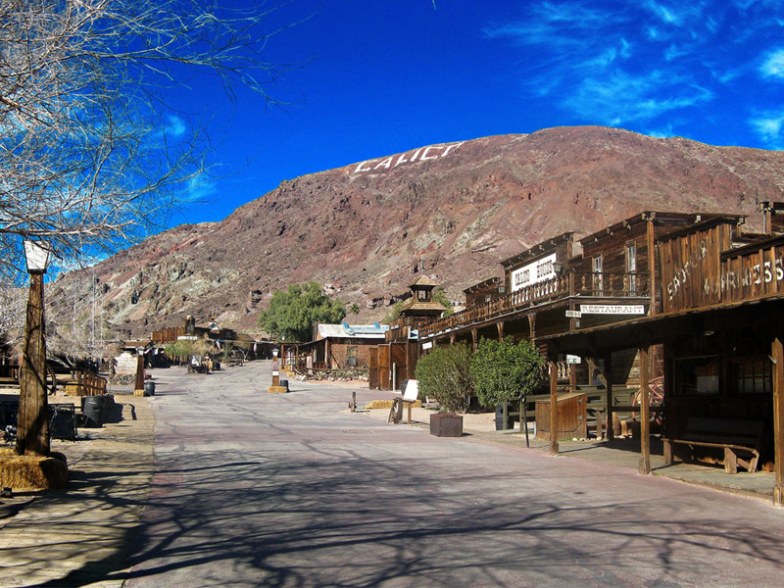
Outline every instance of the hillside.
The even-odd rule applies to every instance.
[[[390,296],[405,292],[421,271],[442,284],[453,299],[462,300],[461,289],[501,272],[500,261],[549,236],[572,230],[584,235],[642,210],[711,211],[747,214],[758,225],[758,203],[765,200],[784,200],[784,152],[707,145],[680,138],[657,139],[621,130],[598,127],[549,128],[529,135],[506,135],[424,147],[286,181],[275,190],[243,206],[222,222],[179,227],[154,237],[97,265],[95,271],[101,294],[101,314],[121,336],[142,336],[157,328],[181,324],[186,314],[193,314],[201,324],[213,319],[223,326],[253,330],[258,312],[275,290],[311,279],[324,284],[338,297],[361,308],[360,320],[378,319],[386,313]],[[50,290],[49,300],[76,306],[90,303],[92,269],[63,275]]]

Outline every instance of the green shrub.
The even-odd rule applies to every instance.
[[[541,381],[546,363],[536,347],[526,339],[515,344],[511,338],[507,338],[502,341],[491,339],[482,339],[471,359],[470,371],[474,387],[479,403],[486,408],[494,408],[498,403],[507,402],[531,393]]]
[[[436,347],[418,361],[415,373],[418,381],[420,394],[435,400],[440,404],[442,411],[451,412],[464,412],[468,406],[473,390],[472,382],[469,369],[471,353],[467,345],[457,344],[446,347]]]

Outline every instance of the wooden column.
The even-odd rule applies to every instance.
[[[144,395],[145,372],[144,365],[144,352],[142,348],[136,348],[137,362],[135,378],[134,396],[143,397]]]
[[[784,506],[784,345],[781,338],[777,337],[772,342],[772,351],[773,363],[772,370],[773,379],[774,445],[774,467],[775,477],[773,493],[773,503],[777,506]]]
[[[649,315],[653,315],[657,314],[656,301],[657,284],[656,261],[655,228],[654,223],[655,217],[655,213],[651,213],[651,216],[647,219],[646,230],[646,244],[648,251],[649,294],[650,298]]]
[[[613,413],[614,396],[612,382],[612,352],[606,352],[604,356],[604,366],[606,393],[606,437],[608,441],[612,441],[614,438],[613,421]]]
[[[499,341],[503,341],[504,337],[504,321],[500,321],[496,323],[496,324],[498,335],[498,337]]]
[[[559,443],[558,439],[559,425],[557,399],[557,385],[558,369],[557,362],[553,359],[549,360],[550,394],[550,453],[556,456],[559,452]]]
[[[328,369],[332,369],[331,360],[331,351],[329,338],[326,338],[325,343],[325,367]]]
[[[46,387],[46,358],[44,325],[43,272],[31,272],[29,294],[27,308],[24,344],[20,377],[20,391],[16,450],[18,454],[48,455],[50,450],[49,434],[48,403]]]
[[[536,321],[536,313],[531,313],[527,316],[529,324],[530,342],[534,342],[536,338],[536,329],[535,325]]]
[[[471,329],[472,345],[473,352],[474,351],[476,351],[478,347],[478,329],[474,328],[475,329]]]
[[[651,474],[650,455],[650,416],[649,383],[650,379],[649,358],[649,346],[645,345],[639,349],[640,355],[640,383],[641,387],[640,410],[640,435],[641,453],[639,463],[639,473],[644,474]]]

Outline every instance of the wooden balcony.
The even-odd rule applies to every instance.
[[[570,272],[565,275],[512,292],[501,298],[482,304],[473,306],[461,312],[418,326],[420,339],[444,332],[462,329],[475,325],[503,319],[528,310],[555,303],[566,303],[575,299],[590,298],[593,303],[606,299],[616,301],[624,299],[649,299],[649,274],[645,272],[615,274],[605,273],[580,273]]]

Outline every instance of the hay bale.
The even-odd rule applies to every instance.
[[[14,491],[31,490],[42,490],[57,489],[65,487],[68,477],[68,470],[65,457],[58,453],[53,453],[49,456],[19,455],[12,449],[0,449],[0,487],[11,487]]]
[[[390,399],[388,400],[373,400],[367,403],[364,408],[367,410],[380,409],[390,409],[395,399]],[[416,408],[423,406],[420,400],[417,400],[413,402],[412,406]]]

